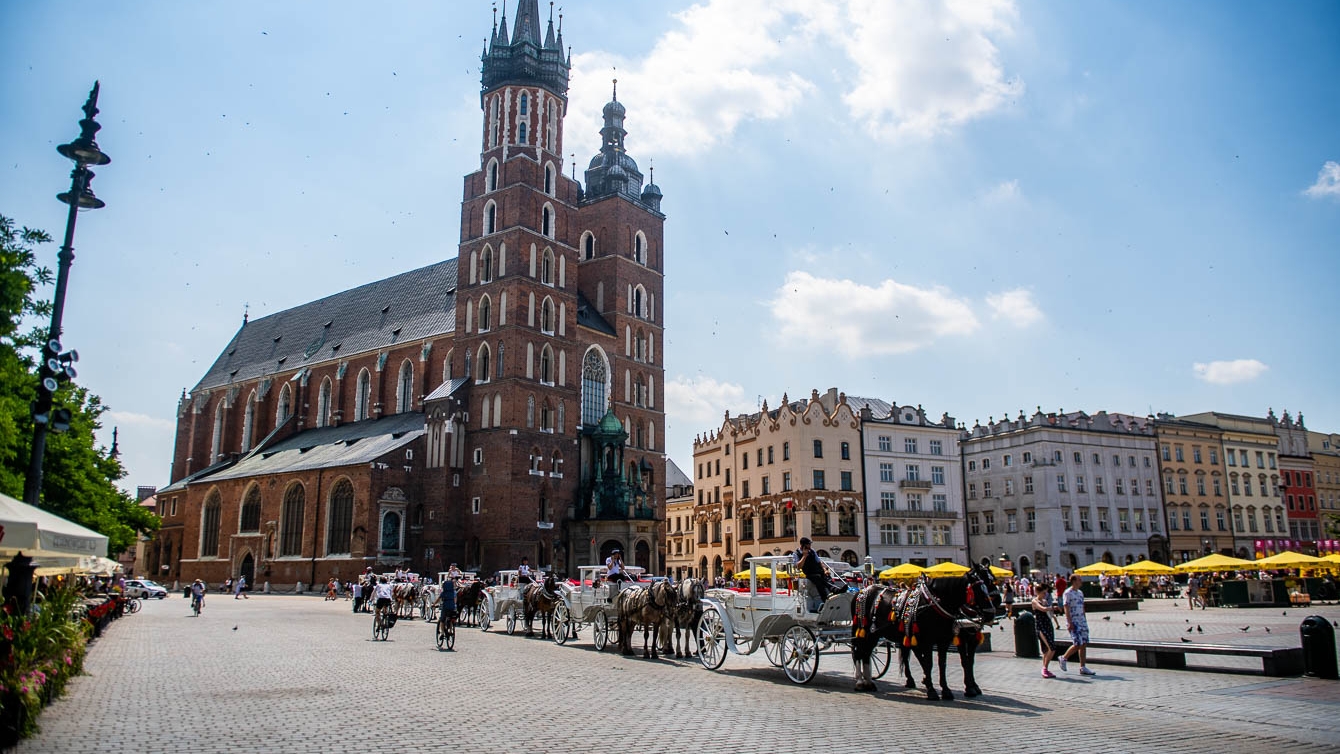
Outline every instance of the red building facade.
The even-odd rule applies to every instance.
[[[149,553],[149,569],[163,578],[219,580],[244,574],[253,582],[309,583],[401,566],[431,574],[452,562],[484,573],[510,566],[522,558],[566,572],[623,548],[628,560],[656,570],[665,476],[662,344],[663,224],[660,189],[647,184],[625,150],[624,107],[616,99],[605,106],[601,152],[590,161],[584,186],[564,176],[563,135],[569,65],[561,33],[550,20],[542,38],[537,0],[520,0],[511,32],[505,14],[483,57],[480,169],[465,177],[457,257],[245,323],[199,383],[181,398],[171,483],[157,494],[164,525]]]

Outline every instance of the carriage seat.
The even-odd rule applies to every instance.
[[[806,610],[810,613],[820,613],[824,605],[817,587],[811,583],[809,579],[799,579],[795,582],[800,586],[800,589],[806,600]]]

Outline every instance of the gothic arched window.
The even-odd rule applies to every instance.
[[[328,376],[322,380],[319,392],[316,422],[316,426],[321,427],[325,427],[329,425],[330,419],[332,383]]]
[[[486,204],[484,211],[484,217],[483,230],[484,234],[491,234],[497,231],[496,222],[496,205],[492,200]]]
[[[254,390],[249,395],[247,399],[244,414],[244,420],[241,445],[240,450],[243,452],[250,450],[254,431],[256,406],[256,398]]]
[[[371,376],[369,371],[365,368],[360,371],[356,384],[355,407],[355,421],[360,421],[369,418],[371,391]]]
[[[413,400],[413,368],[411,362],[407,359],[402,363],[397,384],[397,413],[404,413],[412,410]]]
[[[281,557],[292,557],[302,555],[302,549],[305,497],[305,491],[302,485],[298,483],[294,483],[286,490],[282,507],[280,537],[281,541],[279,553]]]
[[[276,414],[276,428],[288,420],[291,415],[292,397],[292,391],[288,383],[282,386],[279,396]]]
[[[488,331],[491,327],[491,298],[486,295],[481,298],[479,305],[479,312],[478,331],[482,333]]]
[[[340,479],[332,489],[328,513],[329,525],[327,537],[327,554],[342,554],[351,552],[351,537],[353,517],[354,491],[352,484],[346,479]]]
[[[581,423],[585,426],[592,427],[598,424],[606,413],[608,397],[608,369],[602,353],[598,348],[590,348],[583,359],[582,372],[582,394]]]
[[[206,499],[202,513],[200,557],[218,557],[219,536],[221,505],[221,495],[215,490],[210,492]]]
[[[260,527],[261,501],[260,486],[253,484],[247,489],[241,508],[239,527],[239,532],[258,532]]]

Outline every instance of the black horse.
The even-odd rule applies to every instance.
[[[908,655],[915,654],[924,671],[923,681],[928,700],[954,699],[946,678],[946,656],[950,645],[959,645],[965,673],[965,695],[974,696],[980,693],[972,674],[972,655],[964,653],[963,639],[976,643],[977,635],[962,636],[958,624],[962,620],[986,626],[993,622],[1000,597],[993,578],[986,568],[976,565],[963,577],[924,579],[915,587],[900,593],[890,588],[877,585],[865,588],[857,597],[854,612],[852,652],[857,674],[856,690],[875,690],[871,667],[871,655],[881,640],[887,640],[900,647],[900,663],[904,667],[909,689],[916,687],[906,666]],[[933,662],[937,654],[939,661],[940,693],[936,691],[931,676]]]
[[[484,600],[486,585],[483,580],[474,580],[467,582],[459,582],[456,588],[456,602],[458,613],[458,624],[465,625],[477,625],[480,608]]]
[[[550,572],[539,582],[533,582],[525,586],[523,597],[523,607],[526,636],[533,636],[533,620],[537,615],[541,617],[541,637],[550,638],[552,623],[553,610],[561,598],[554,575]]]

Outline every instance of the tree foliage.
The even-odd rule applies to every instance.
[[[33,427],[29,406],[39,386],[35,356],[47,333],[41,324],[23,332],[25,323],[44,321],[51,313],[51,301],[37,299],[38,291],[53,280],[52,272],[37,263],[36,248],[52,240],[44,231],[16,227],[13,220],[0,214],[0,491],[20,499],[30,457]],[[54,397],[54,405],[71,410],[72,422],[68,432],[49,434],[44,459],[43,508],[106,535],[113,556],[133,546],[137,533],[156,531],[160,520],[114,484],[126,475],[119,461],[95,443],[95,431],[101,427],[100,418],[108,408],[88,389],[71,381],[63,384]]]

